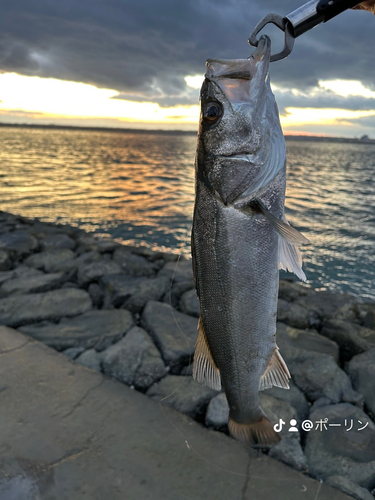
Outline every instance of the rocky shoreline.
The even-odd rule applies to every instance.
[[[153,251],[145,247],[128,247],[109,239],[98,239],[78,228],[48,223],[0,212],[0,330],[14,328],[58,350],[78,363],[99,371],[191,417],[209,428],[227,433],[227,404],[225,395],[197,384],[191,377],[192,361],[197,330],[198,307],[190,261],[176,255]],[[261,405],[273,423],[285,422],[281,431],[282,441],[268,451],[269,455],[360,500],[371,500],[375,490],[375,303],[344,294],[317,291],[301,283],[282,280],[280,284],[278,310],[277,343],[292,375],[290,391],[274,387],[260,393]]]

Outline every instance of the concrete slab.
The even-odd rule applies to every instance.
[[[246,450],[241,444],[221,433],[210,431],[184,416],[115,381],[73,362],[69,358],[10,328],[0,326],[0,500],[102,500],[106,498],[114,500],[263,500],[273,498],[280,500],[343,500],[351,498],[296,471],[254,450]]]

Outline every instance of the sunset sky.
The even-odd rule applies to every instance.
[[[28,123],[196,130],[199,113],[199,90],[203,77],[205,60],[210,57],[231,58],[247,58],[253,50],[246,41],[254,26],[266,13],[273,12],[286,15],[304,2],[293,0],[281,2],[273,0],[103,0],[15,0],[0,7],[0,123]],[[287,59],[271,64],[270,73],[272,86],[279,107],[284,133],[293,133],[355,137],[366,135],[375,138],[375,16],[366,12],[348,11],[296,39],[294,51]],[[277,52],[281,42],[281,34],[275,29],[269,32]]]

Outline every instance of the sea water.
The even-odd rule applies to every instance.
[[[68,223],[102,235],[109,235],[127,244],[145,245],[155,249],[190,255],[190,237],[194,200],[194,162],[196,139],[195,134],[152,133],[19,128],[0,128],[0,210],[53,222]],[[367,298],[375,299],[375,145],[287,140],[287,180],[286,213],[289,222],[309,239],[311,243],[302,247],[304,268],[309,284],[319,289],[347,292]]]

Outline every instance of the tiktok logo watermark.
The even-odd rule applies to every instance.
[[[313,430],[323,431],[327,431],[329,427],[344,427],[346,431],[350,431],[354,429],[356,431],[362,431],[368,426],[369,422],[363,422],[357,419],[357,423],[358,424],[354,425],[354,419],[345,419],[344,424],[338,423],[329,423],[328,418],[324,418],[314,422],[310,420],[306,420],[302,421],[301,426],[302,430],[309,432]],[[290,426],[287,432],[298,432],[297,423],[298,425],[297,419],[290,419]],[[281,432],[286,422],[280,418],[278,422],[273,427],[276,432]]]

